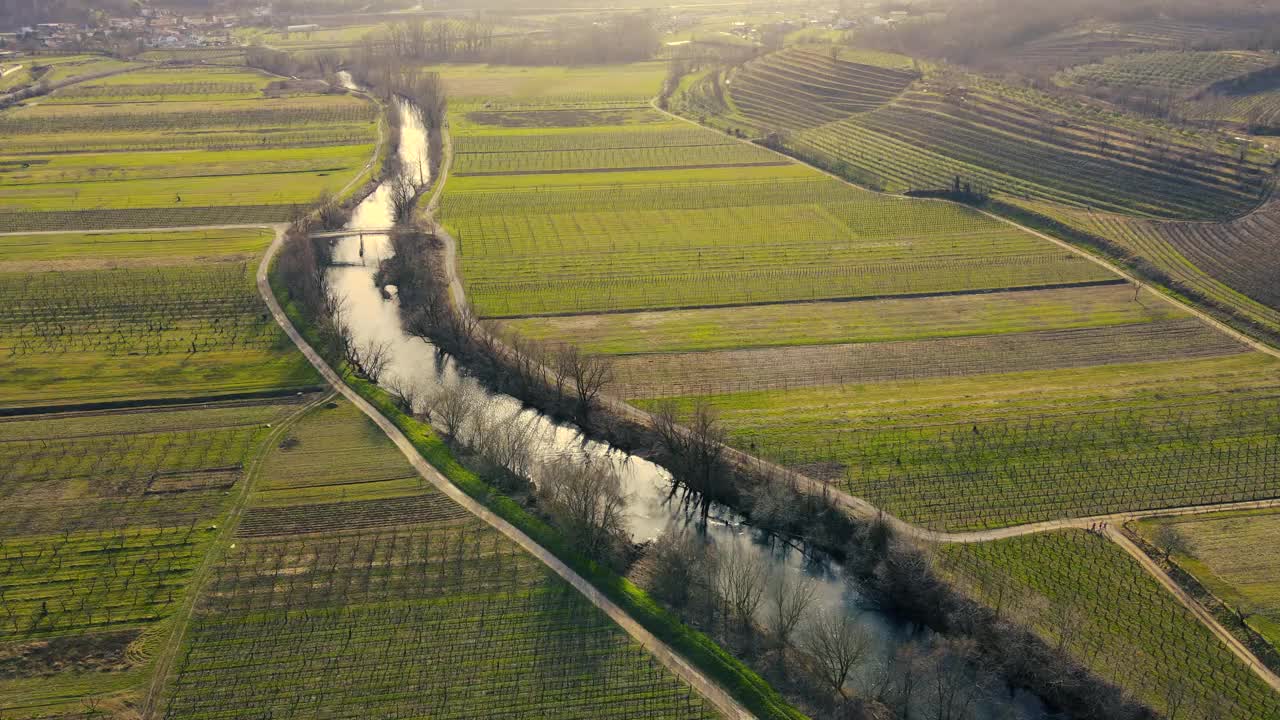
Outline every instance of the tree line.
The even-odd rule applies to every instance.
[[[422,62],[482,62],[523,65],[563,65],[635,62],[652,58],[660,46],[660,33],[652,16],[646,13],[615,13],[600,18],[561,19],[549,29],[523,32],[502,32],[488,19],[483,17],[467,20],[402,20],[366,35],[352,51],[360,63],[375,65],[409,59]]]

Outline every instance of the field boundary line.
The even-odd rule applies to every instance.
[[[239,490],[227,515],[200,564],[199,569],[190,583],[180,611],[173,616],[174,625],[170,630],[169,638],[157,655],[141,712],[143,718],[154,717],[174,660],[179,653],[197,603],[215,561],[235,537],[234,531],[249,504],[252,488],[274,443],[310,411],[333,398],[335,393],[330,389],[274,426],[262,443],[242,481]]]
[[[482,315],[483,319],[502,320],[579,317],[601,315],[622,315],[721,309],[748,308],[827,303],[838,304],[899,300],[976,296],[982,295],[1113,286],[1128,284],[1122,278],[1114,279],[1047,284],[1031,286],[985,288],[969,290],[890,294],[880,294],[785,300],[770,300],[717,304],[699,304],[641,308],[606,309],[594,311],[566,311],[543,313]]]
[[[534,541],[513,525],[466,494],[426,461],[405,434],[362,396],[347,385],[333,368],[315,351],[294,326],[275,297],[269,281],[269,267],[285,238],[285,231],[277,227],[277,237],[268,249],[257,271],[257,286],[273,317],[299,350],[336,391],[357,407],[390,438],[421,477],[429,482],[439,491],[494,528],[546,565],[558,576],[579,591],[665,666],[689,684],[730,720],[747,720],[755,718],[719,685],[704,675],[670,647],[650,632],[552,553]]]
[[[242,229],[270,229],[270,224],[265,224],[261,223],[216,225],[182,226],[80,230],[70,229],[65,230],[9,231],[0,232],[0,237],[68,235],[94,235],[136,233],[191,232]],[[225,206],[230,210],[236,206]]]
[[[1106,536],[1134,559],[1204,625],[1261,679],[1275,691],[1280,693],[1280,678],[1268,668],[1240,641],[1224,627],[1217,620],[1206,608],[1193,598],[1116,526],[1108,526],[1104,531]]]

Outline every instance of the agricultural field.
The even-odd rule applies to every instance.
[[[1185,111],[1192,119],[1203,121],[1224,121],[1241,125],[1251,133],[1260,134],[1275,135],[1280,128],[1280,89],[1271,89],[1242,94],[1210,94],[1187,107]]]
[[[791,151],[869,187],[893,192],[950,189],[957,180],[993,194],[1158,218],[1202,220],[1229,218],[1257,207],[1266,190],[1266,157],[1228,145],[1213,136],[1169,128],[1149,119],[1117,113],[1100,106],[1001,84],[978,76],[931,69],[920,81],[918,71],[882,68],[831,58],[805,49],[788,49],[753,61],[728,74],[715,70],[686,79],[672,105],[711,125],[750,126],[759,137],[781,131],[780,139]],[[1242,72],[1275,58],[1256,53],[1241,61]]]
[[[530,105],[532,109],[553,105],[559,108],[614,106],[645,106],[657,93],[668,71],[668,64],[660,62],[645,62],[622,66],[535,67],[470,64],[452,64],[432,65],[431,69],[440,71],[452,102],[477,102],[500,108],[518,108],[523,105]]]
[[[450,183],[443,209],[445,221],[460,245],[470,300],[487,316],[503,317],[898,296],[1114,282],[1101,268],[969,210],[937,203],[885,199],[859,191],[795,165],[743,169],[669,170],[556,176],[485,178],[480,183],[464,177]]]
[[[47,99],[44,103],[67,104],[197,101],[250,100],[258,98],[276,79],[266,75],[230,67],[195,68],[182,67],[178,68],[149,68],[82,83],[66,88]]]
[[[1277,264],[1277,230],[1280,226],[1280,203],[1270,201],[1256,212],[1225,223],[1172,222],[1139,219],[1107,213],[1085,212],[1038,203],[1018,203],[1030,210],[1112,243],[1135,257],[1145,259],[1178,284],[1193,290],[1211,302],[1237,311],[1258,330],[1274,335],[1280,332],[1280,286],[1274,281],[1280,268]]]
[[[1102,90],[1132,93],[1158,93],[1176,97],[1188,96],[1216,82],[1233,78],[1258,70],[1280,64],[1280,55],[1262,52],[1230,51],[1203,52],[1189,51],[1185,52],[1153,52],[1122,55],[1108,58],[1099,63],[1076,66],[1058,74],[1054,80],[1062,85],[1087,90]]]
[[[1194,616],[1143,570],[1137,562],[1104,537],[1080,529],[984,543],[946,546],[937,550],[938,565],[977,598],[1028,625],[1051,646],[1062,647],[1101,676],[1118,684],[1167,717],[1246,719],[1269,718],[1280,714],[1280,698],[1222,645]]]
[[[0,158],[0,177],[7,189],[0,201],[0,225],[11,231],[162,227],[284,221],[299,206],[326,192],[342,193],[367,172],[378,134],[376,109],[368,101],[349,95],[317,92],[325,87],[287,82],[245,68],[147,68],[73,85],[32,104],[0,112],[0,133],[18,140]]]
[[[574,146],[591,153],[611,133],[636,134],[630,115],[544,130],[536,139],[463,112],[456,146],[531,152],[526,169],[505,174],[467,177],[468,159],[447,186],[441,217],[458,244],[468,299],[480,313],[533,340],[571,343],[612,357],[613,393],[648,409],[672,398],[687,408],[697,397],[710,399],[735,446],[834,484],[911,522],[944,530],[966,530],[1104,513],[1275,496],[1275,395],[1280,386],[1280,364],[1064,248],[957,204],[887,197],[858,190],[796,164],[744,169],[584,171],[564,158]],[[689,142],[691,130],[667,141]]]
[[[4,408],[230,395],[315,387],[320,380],[267,314],[252,280],[259,256],[274,235],[266,229],[159,233],[52,234],[0,237],[5,259],[0,262],[0,351],[6,359],[0,367],[0,383],[6,388]]]
[[[24,83],[37,81],[50,86],[76,82],[82,79],[98,78],[133,69],[145,67],[144,63],[136,61],[125,61],[101,55],[40,55],[20,56],[16,62],[24,66],[26,73],[16,73],[17,78],[25,76]],[[7,91],[18,89],[20,83],[13,83],[8,77],[0,81],[0,90]]]
[[[1280,650],[1280,588],[1276,585],[1280,574],[1280,554],[1276,541],[1280,528],[1280,515],[1276,511],[1259,511],[1230,512],[1179,518],[1161,518],[1136,523],[1136,530],[1157,548],[1172,536],[1181,547],[1172,548],[1170,560],[1190,574],[1206,589],[1240,616],[1247,624],[1275,647]]]
[[[879,378],[862,379],[872,371],[857,365],[845,371],[855,378],[843,385],[817,385],[778,376],[773,389],[761,390],[772,374],[753,373],[690,382],[696,397],[719,389],[710,397],[734,445],[829,482],[908,521],[939,530],[964,531],[1081,516],[1276,497],[1277,452],[1275,418],[1280,365],[1268,357],[1221,347],[1222,357],[1171,359],[1168,350],[1142,359],[1117,346],[1114,364],[1011,371],[1007,359],[987,356],[992,368],[945,365],[934,371],[927,356],[915,355],[896,370],[889,364]],[[1061,347],[1068,358],[1089,348]]]
[[[909,67],[884,67],[843,59],[838,49],[798,47],[771,54],[746,64],[726,81],[731,86],[733,102],[739,113],[761,129],[793,132],[847,118],[852,115],[872,111],[893,100],[920,76]],[[859,60],[880,60],[880,56],[873,58],[858,57]]]
[[[0,524],[0,660],[0,714],[12,718],[70,716],[95,708],[113,714],[134,701],[153,673],[153,662],[175,615],[190,598],[191,585],[243,485],[252,478],[254,460],[271,434],[270,426],[284,422],[308,401],[304,396],[283,399],[216,403],[194,406],[0,418],[0,500],[6,509]]]
[[[1149,53],[1165,51],[1183,51],[1200,43],[1211,44],[1226,39],[1239,28],[1164,19],[1151,19],[1125,22],[1087,21],[1057,33],[1035,39],[1016,48],[1005,57],[994,59],[992,64],[998,67],[1019,68],[1024,70],[1029,67],[1050,72],[1082,65],[1101,63],[1108,58],[1133,53]]]
[[[508,320],[503,323],[528,339],[550,342],[571,340],[587,351],[622,356],[641,356],[645,354],[863,343],[880,343],[1123,326],[1153,324],[1176,319],[1182,315],[1171,306],[1155,302],[1133,303],[1134,289],[1121,283],[1108,285],[1020,292],[946,295],[926,298],[896,298],[838,303],[788,303],[771,305],[607,314],[588,314]]]
[[[189,178],[233,174],[242,163],[264,163],[243,150],[219,155],[204,128],[217,133],[219,113],[229,134],[247,139],[270,126],[254,100],[205,99],[218,87],[261,98],[271,79],[241,70],[181,72],[147,69],[74,84],[42,102],[0,113],[8,144],[0,171],[6,189],[0,243],[0,388],[0,503],[8,510],[0,524],[0,598],[5,620],[0,636],[0,713],[8,718],[130,716],[156,676],[165,640],[194,597],[208,554],[217,547],[274,434],[310,402],[320,379],[272,321],[254,285],[253,273],[274,232],[268,229],[18,233],[72,227],[143,227],[175,223],[167,208],[120,198],[148,183],[172,196],[195,186]],[[95,70],[94,62],[66,59],[45,76]],[[364,117],[351,142],[368,148],[370,111],[354,103]],[[209,206],[206,219],[222,225],[235,215]],[[112,217],[92,206],[139,207]]]
[[[263,463],[261,476],[230,546],[210,572],[162,699],[166,718],[239,718],[246,703],[273,714],[360,718],[402,713],[436,718],[503,717],[715,718],[710,708],[585,599],[515,545],[422,482],[388,439],[345,401],[316,407],[281,439]]]
[[[809,129],[792,137],[791,144],[804,155],[825,159],[861,182],[889,190],[946,189],[958,178],[1001,196],[1018,197],[1141,216],[1198,220],[1218,219],[1248,212],[1262,201],[1266,178],[1265,169],[1214,148],[1206,150],[1205,139],[1186,138],[1152,128],[1112,124],[1111,119],[1078,114],[1045,98],[1043,104],[1027,90],[1021,98],[992,83],[980,87],[933,85],[912,91],[874,112]]]

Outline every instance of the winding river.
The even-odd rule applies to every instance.
[[[928,632],[864,605],[855,581],[838,562],[819,550],[801,547],[756,529],[730,508],[714,504],[704,525],[697,503],[685,503],[680,493],[673,494],[671,474],[656,464],[584,437],[576,428],[560,424],[505,395],[496,395],[479,389],[490,397],[484,407],[494,421],[531,423],[535,456],[547,458],[568,455],[612,464],[622,478],[627,496],[627,526],[634,542],[645,542],[673,529],[692,527],[719,552],[745,553],[777,572],[808,576],[817,584],[816,607],[839,607],[855,615],[873,641],[873,650],[858,672],[871,674],[906,641],[928,642]],[[399,381],[427,394],[442,387],[474,382],[434,346],[403,331],[395,295],[375,286],[374,277],[380,262],[392,253],[388,236],[371,234],[341,237],[333,247],[334,266],[327,271],[331,286],[346,298],[346,317],[357,343],[387,343],[392,356],[382,378],[385,385]],[[427,133],[410,104],[397,100],[401,125],[399,153],[403,170],[419,187],[427,182]],[[387,228],[394,224],[389,187],[382,185],[356,208],[346,229],[354,230]],[[979,716],[985,719],[1022,718],[1029,720],[1048,717],[1037,697],[1017,692],[987,701]]]

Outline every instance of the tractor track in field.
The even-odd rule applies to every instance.
[[[225,552],[234,541],[236,529],[248,506],[251,492],[265,459],[282,436],[309,411],[334,397],[334,391],[319,393],[317,398],[291,413],[286,419],[275,425],[265,438],[244,475],[227,514],[196,572],[189,583],[180,609],[173,617],[173,625],[166,640],[158,652],[140,714],[144,718],[160,717],[160,705],[165,684],[174,662],[178,655],[200,597],[200,592],[221,553]]]

